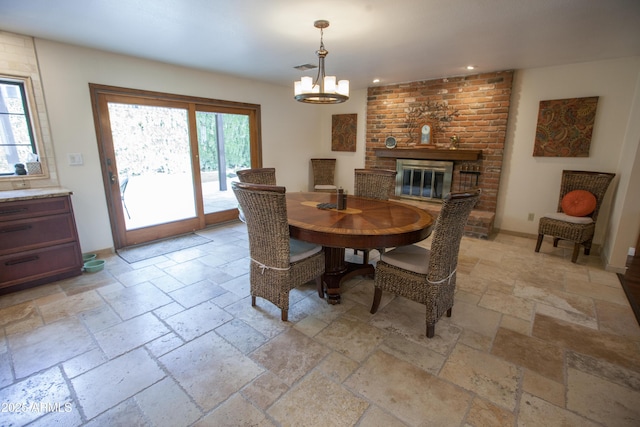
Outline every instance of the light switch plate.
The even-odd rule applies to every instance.
[[[80,153],[69,153],[67,154],[68,158],[68,163],[70,166],[74,166],[83,165],[83,161],[82,154]]]

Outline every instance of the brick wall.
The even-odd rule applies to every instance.
[[[451,136],[456,135],[460,138],[458,149],[482,150],[481,160],[473,162],[454,162],[453,190],[457,190],[461,181],[459,171],[464,167],[475,167],[480,171],[479,184],[483,192],[476,210],[495,213],[502,165],[513,76],[513,71],[503,71],[476,75],[439,79],[368,88],[366,136],[365,167],[391,169],[395,170],[395,159],[375,157],[374,149],[385,148],[385,139],[389,136],[396,137],[397,148],[428,148],[420,143],[419,131],[422,124],[430,124],[432,129],[432,143],[439,148],[448,148]],[[410,135],[407,129],[407,109],[424,104],[428,101],[435,103],[443,103],[456,110],[458,114],[449,122],[441,122],[442,130],[434,129],[438,123],[428,118],[420,119],[416,130]],[[484,230],[486,235],[490,232],[491,224],[488,230]]]

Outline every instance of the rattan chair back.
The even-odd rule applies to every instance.
[[[336,158],[313,158],[311,160],[313,177],[313,181],[314,187],[318,185],[334,185],[335,176]]]
[[[592,193],[596,198],[596,208],[589,216],[596,222],[603,199],[609,186],[615,175],[614,173],[609,173],[586,171],[565,170],[562,172],[561,187],[558,202],[557,212],[562,212],[561,202],[564,196],[568,193],[575,190],[586,190]]]
[[[449,283],[452,293],[456,282],[456,272],[460,244],[469,215],[480,197],[480,188],[474,191],[455,193],[451,193],[444,198],[440,213],[436,221],[432,235],[431,251],[427,277],[428,283],[437,283],[445,280]]]
[[[250,169],[238,170],[236,173],[240,182],[257,184],[276,185],[276,173],[275,168],[254,168]]]
[[[357,196],[383,200],[388,200],[395,192],[397,172],[393,170],[375,169],[355,169],[354,174],[354,194]]]

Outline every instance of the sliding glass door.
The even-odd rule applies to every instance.
[[[258,124],[259,106],[220,105],[224,102],[91,85],[91,91],[106,192],[116,248],[124,247],[185,233],[203,228],[208,225],[237,218],[237,204],[230,185],[237,169],[261,166]]]

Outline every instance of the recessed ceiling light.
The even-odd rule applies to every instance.
[[[379,83],[380,81],[381,80],[377,78],[373,80],[373,83]]]
[[[466,66],[466,69],[469,70],[474,70],[475,68],[475,66],[471,65]]]

